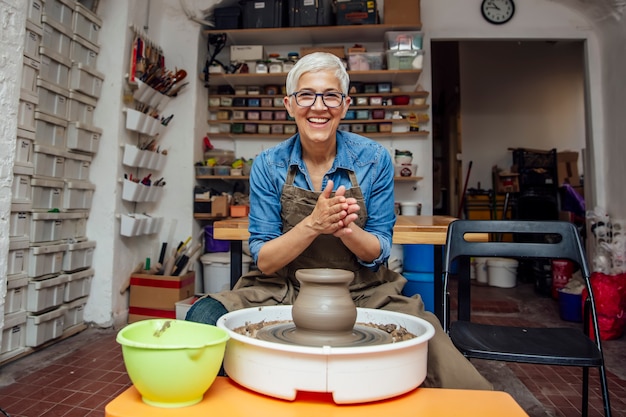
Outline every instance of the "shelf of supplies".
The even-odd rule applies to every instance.
[[[377,110],[402,111],[427,111],[430,105],[376,105],[357,105],[353,103],[349,106],[351,110],[370,110],[368,109]],[[209,111],[244,111],[284,111],[285,107],[238,107],[210,106]]]
[[[209,76],[209,83],[213,86],[225,85],[238,86],[263,85],[268,85],[272,84],[279,85],[284,85],[287,73],[256,73],[234,74],[212,73]],[[394,85],[416,85],[422,70],[372,70],[370,71],[348,71],[351,81],[370,82],[374,83],[379,82],[390,82]]]
[[[250,176],[237,175],[239,176],[229,175],[198,175],[197,174],[196,179],[211,180],[248,180]]]
[[[249,123],[270,125],[274,124],[287,125],[293,125],[296,123],[291,120],[267,120],[253,119],[255,120],[247,119],[229,119],[227,120],[207,120],[207,123],[211,125],[222,124],[226,124]],[[410,122],[406,119],[342,119],[340,123],[342,124],[385,123],[408,123]],[[418,123],[424,123],[429,120],[419,120]]]
[[[405,176],[394,176],[394,181],[399,182],[415,182],[420,181],[424,178],[423,177],[413,176],[403,177]]]
[[[225,33],[227,37],[227,44],[258,44],[261,39],[264,45],[274,45],[293,44],[310,45],[342,42],[357,42],[361,43],[370,42],[382,42],[385,32],[390,31],[408,30],[419,31],[420,27],[408,25],[380,24],[329,26],[265,28],[221,30],[207,30],[203,32],[205,36]]]
[[[240,133],[236,134],[232,133],[221,133],[217,132],[213,133],[209,132],[210,139],[240,139],[279,140],[283,140],[293,136],[290,134],[254,134]],[[426,139],[430,133],[429,131],[418,131],[414,132],[365,132],[360,134],[370,138],[405,138],[414,137],[418,139]]]

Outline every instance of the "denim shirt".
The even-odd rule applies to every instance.
[[[377,142],[356,134],[337,130],[337,153],[332,166],[323,179],[322,190],[330,178],[334,183],[334,191],[343,184],[347,189],[352,188],[347,170],[355,172],[364,197],[368,216],[364,229],[379,239],[381,251],[378,257],[371,263],[358,260],[363,265],[375,270],[389,258],[391,249],[393,228],[395,223],[394,200],[394,169],[389,152]],[[253,259],[257,261],[259,252],[264,243],[282,235],[282,227],[280,198],[290,165],[294,165],[298,168],[294,181],[294,186],[313,191],[312,182],[302,157],[302,150],[299,133],[283,142],[260,153],[254,160],[250,176],[249,246]]]

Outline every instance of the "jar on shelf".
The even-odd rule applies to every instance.
[[[258,61],[256,62],[255,71],[257,73],[268,73],[268,71],[269,69],[266,61]]]

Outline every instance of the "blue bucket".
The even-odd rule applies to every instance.
[[[402,291],[402,294],[409,297],[419,293],[424,303],[425,310],[432,312],[434,312],[434,275],[432,272],[428,273],[418,273],[405,271],[401,274],[409,281],[405,285]]]
[[[582,312],[583,308],[582,303],[582,294],[574,294],[566,292],[559,288],[558,293],[558,299],[560,314],[561,319],[565,321],[578,322],[582,322]]]
[[[416,244],[407,244],[403,246],[403,267],[404,271],[417,272],[434,272],[434,245]]]

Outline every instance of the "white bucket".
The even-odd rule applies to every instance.
[[[401,215],[406,216],[413,216],[420,215],[421,213],[421,203],[413,202],[402,202],[400,203],[401,207]]]
[[[204,293],[216,293],[230,289],[230,252],[216,252],[214,253],[206,253],[199,258],[203,265],[203,285]],[[253,259],[249,256],[242,254],[242,274],[246,274],[249,270],[250,264]]]
[[[474,265],[476,281],[477,283],[486,285],[488,284],[487,261],[490,258],[482,257],[474,257]]]
[[[518,261],[514,259],[504,258],[490,258],[487,260],[488,278],[488,285],[503,288],[511,288],[516,286],[516,281]]]

